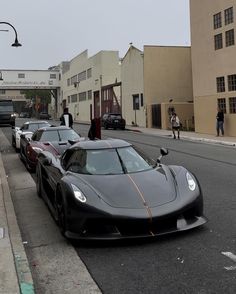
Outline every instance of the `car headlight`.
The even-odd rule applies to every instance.
[[[32,146],[32,149],[38,153],[43,151],[44,150],[38,147]]]
[[[85,203],[87,199],[86,198],[83,193],[82,193],[78,187],[73,184],[71,184],[72,190],[73,188],[74,195],[76,199],[83,203]]]
[[[16,114],[14,113],[10,115],[12,116],[10,117],[16,117]]]
[[[188,183],[188,186],[191,191],[194,191],[196,187],[196,183],[192,176],[187,172],[186,174],[186,178]]]

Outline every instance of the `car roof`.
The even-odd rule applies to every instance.
[[[107,115],[121,115],[121,113],[104,113]]]
[[[52,126],[54,127],[50,126],[52,127],[42,127],[38,130],[50,131],[57,130],[73,130],[69,127],[65,126]]]
[[[128,147],[133,145],[131,144],[126,141],[120,139],[116,139],[108,138],[109,139],[99,140],[88,140],[80,141],[71,146],[70,149],[92,149],[90,150],[99,149],[118,148],[123,147]]]
[[[28,121],[23,124],[41,124],[46,123],[44,124],[49,124],[49,122],[40,120],[38,121]]]

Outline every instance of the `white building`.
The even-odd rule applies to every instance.
[[[101,108],[101,100],[103,96],[103,87],[113,84],[120,80],[120,64],[118,51],[101,51],[94,55],[95,56],[88,57],[88,51],[86,50],[74,58],[64,66],[64,71],[61,70],[61,79],[60,84],[61,88],[59,102],[60,100],[61,112],[66,107],[68,107],[70,112],[75,120],[89,122],[91,118],[100,117],[106,110]],[[118,100],[122,99],[117,91]]]

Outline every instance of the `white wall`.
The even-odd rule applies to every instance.
[[[139,94],[139,102],[140,100],[140,94],[143,93],[143,52],[132,46],[131,46],[122,61],[121,68],[122,93],[122,112],[123,116],[126,120],[127,125],[132,125],[132,122],[135,122],[135,112],[133,108],[133,95]],[[140,109],[136,111],[136,123],[141,127],[146,127],[146,119],[145,102],[145,98],[143,95],[143,106],[140,105]]]
[[[59,71],[41,70],[0,70],[2,73],[3,81],[0,81],[0,89],[36,89],[34,88],[43,89],[54,89],[58,87],[59,87]],[[56,74],[56,78],[54,79],[50,78],[50,74]],[[25,75],[24,76],[24,78],[19,78],[19,74]]]

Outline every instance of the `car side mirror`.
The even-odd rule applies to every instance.
[[[164,148],[161,148],[160,151],[161,155],[164,156],[168,155],[169,151],[168,153],[168,149]]]
[[[161,155],[159,156],[157,160],[157,164],[160,166],[161,159],[162,157],[167,155],[169,152],[168,153],[168,149],[164,148],[161,148],[160,151]]]

